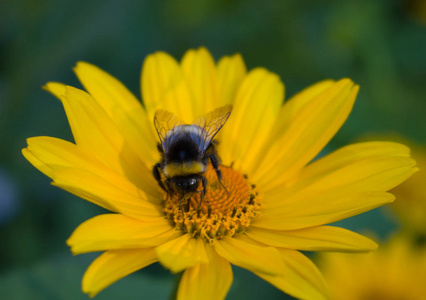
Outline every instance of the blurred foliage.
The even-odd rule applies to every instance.
[[[80,87],[70,68],[80,59],[95,64],[123,81],[136,95],[140,95],[139,86],[140,69],[145,55],[163,49],[179,59],[188,48],[206,46],[216,58],[237,52],[242,54],[249,68],[263,66],[279,74],[285,83],[287,97],[317,81],[327,78],[351,77],[362,87],[355,107],[348,121],[326,149],[330,151],[368,133],[380,134],[394,132],[420,144],[425,143],[426,129],[426,84],[426,17],[424,0],[390,0],[306,1],[204,0],[131,1],[93,0],[56,1],[4,0],[0,3],[0,237],[3,246],[0,250],[0,288],[7,291],[7,299],[88,299],[80,290],[79,282],[91,256],[72,257],[65,244],[66,239],[77,225],[94,215],[101,213],[101,209],[49,185],[49,180],[31,166],[20,154],[27,137],[44,135],[73,140],[60,102],[40,89],[48,81],[58,81]],[[158,265],[119,281],[96,299],[132,299],[152,292],[153,299],[167,299],[174,278]],[[229,298],[256,299],[260,289],[264,298],[283,297],[277,290],[248,272],[237,269]],[[379,209],[341,223],[345,227],[385,235],[397,225]]]

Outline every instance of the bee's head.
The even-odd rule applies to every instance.
[[[188,176],[179,176],[173,177],[170,181],[170,182],[172,186],[175,191],[183,194],[189,192],[195,192],[197,189],[199,185],[200,180],[200,176],[198,175],[190,175]]]

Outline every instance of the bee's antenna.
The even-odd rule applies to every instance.
[[[220,179],[219,181],[218,181],[223,188],[227,193],[227,197],[228,195],[227,200],[229,197],[230,193],[229,192],[224,185]]]

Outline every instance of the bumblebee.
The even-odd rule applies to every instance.
[[[232,110],[232,105],[227,105],[218,108],[204,116],[199,118],[192,124],[185,124],[177,117],[173,113],[163,110],[156,110],[154,117],[154,125],[159,137],[160,141],[157,146],[162,158],[160,162],[154,165],[153,170],[153,175],[159,185],[168,195],[178,194],[182,197],[179,201],[180,210],[182,210],[181,202],[187,193],[201,192],[200,206],[207,190],[207,179],[202,175],[205,173],[207,165],[211,163],[217,175],[219,181],[226,190],[222,183],[222,175],[219,168],[220,160],[215,148],[217,142],[213,139],[229,118]],[[197,191],[201,182],[203,190]]]

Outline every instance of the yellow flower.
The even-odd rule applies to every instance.
[[[375,242],[358,234],[341,228],[325,225],[363,212],[393,201],[394,196],[386,192],[406,179],[416,170],[407,147],[395,143],[373,142],[350,145],[311,163],[345,121],[352,108],[358,89],[349,79],[323,81],[303,90],[283,105],[284,87],[278,76],[260,67],[247,72],[240,54],[223,58],[216,64],[207,50],[202,48],[186,52],[180,64],[166,53],[159,52],[149,56],[144,63],[141,79],[143,105],[117,80],[95,66],[80,62],[74,70],[87,92],[58,83],[48,83],[45,88],[62,100],[76,143],[48,137],[30,138],[23,154],[33,165],[52,179],[54,185],[114,212],[95,217],[79,225],[67,242],[74,254],[105,250],[89,267],[83,278],[83,291],[93,296],[120,278],[157,261],[173,272],[184,271],[177,294],[178,299],[221,299],[226,296],[233,279],[231,264],[247,269],[288,294],[305,299],[327,299],[327,287],[321,274],[314,264],[299,251],[369,251],[378,247]],[[220,106],[231,103],[234,107],[230,118],[218,135],[220,142],[218,153],[222,160],[223,183],[229,194],[219,185],[212,167],[207,170],[208,187],[202,206],[198,209],[198,193],[187,200],[188,205],[182,213],[176,196],[167,197],[153,177],[151,168],[161,159],[156,146],[158,141],[153,124],[154,112],[160,108],[172,112],[188,123]]]
[[[329,285],[333,296],[332,299],[341,300],[382,300],[380,299],[393,300],[402,299],[419,300],[424,299],[426,294],[426,248],[416,248],[411,245],[408,239],[403,236],[399,235],[386,244],[381,246],[377,251],[371,253],[350,255],[341,253],[325,253],[321,255],[320,265]]]
[[[424,146],[414,145],[410,145],[412,151],[412,155],[416,160],[419,168],[419,172],[402,184],[392,190],[398,200],[393,203],[391,207],[396,213],[401,221],[403,228],[415,234],[426,234],[426,170],[425,172],[426,164],[426,149]]]

